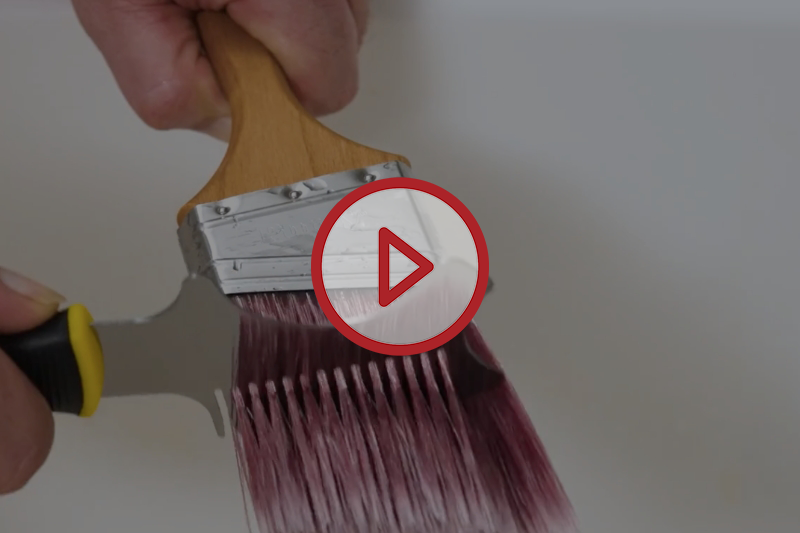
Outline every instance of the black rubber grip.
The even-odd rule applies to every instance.
[[[43,324],[33,330],[17,334],[0,336],[0,347],[23,372],[47,400],[53,412],[76,414],[80,414],[83,406],[83,388],[79,369],[70,339],[69,330],[68,311],[62,311]]]

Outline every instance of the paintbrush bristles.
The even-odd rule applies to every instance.
[[[311,331],[289,326],[328,324],[312,295],[262,295],[237,297],[240,306],[278,320],[287,327],[266,326],[254,319],[242,322],[235,386],[232,390],[237,451],[242,477],[262,533],[574,533],[571,507],[522,404],[508,382],[475,394],[465,394],[461,383],[473,370],[464,351],[468,345],[488,364],[497,364],[474,324],[470,324],[459,337],[433,353],[398,358],[382,356],[360,348],[330,327]]]
[[[233,391],[247,483],[262,530],[289,533],[380,531],[403,533],[448,531],[471,532],[507,532],[501,523],[494,525],[487,508],[485,491],[474,466],[468,440],[462,442],[444,415],[446,410],[432,371],[423,380],[431,401],[426,400],[410,365],[397,365],[394,360],[386,360],[389,388],[384,388],[381,372],[376,363],[367,364],[366,374],[358,366],[351,367],[352,388],[341,369],[334,371],[335,392],[331,389],[327,373],[321,372],[315,376],[320,396],[314,396],[309,378],[300,378],[301,390],[297,391],[292,380],[265,384],[263,395],[255,386],[250,388],[250,402],[246,402],[242,390]],[[407,402],[403,386],[410,386],[411,403]],[[278,388],[286,398],[286,409],[282,408]],[[427,366],[432,366],[427,357],[422,357]],[[434,416],[440,424],[432,424]]]
[[[564,501],[553,502],[539,491],[552,490],[564,499],[559,487],[538,486],[543,476],[535,475],[512,493],[507,477],[531,476],[530,468],[502,474],[506,467],[548,468],[538,455],[522,460],[518,453],[507,463],[501,457],[508,434],[487,437],[479,427],[471,434],[464,421],[469,418],[450,383],[445,353],[441,351],[434,357],[423,354],[421,376],[410,362],[388,358],[381,369],[376,362],[349,368],[349,380],[344,369],[317,373],[313,381],[305,376],[299,379],[299,391],[291,378],[248,388],[249,400],[239,388],[233,394],[244,476],[262,532],[299,533],[329,532],[446,533],[497,533],[565,531],[553,512],[538,507],[563,507]],[[476,438],[485,443],[476,450],[473,445]]]

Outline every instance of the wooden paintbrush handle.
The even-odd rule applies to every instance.
[[[203,189],[180,210],[178,217],[179,225],[190,210],[198,204],[213,202],[245,193],[289,184],[319,176],[399,160],[409,164],[404,157],[367,147],[346,139],[321,124],[303,108],[294,95],[280,67],[266,48],[222,12],[202,12],[197,17],[204,46],[232,110],[232,131],[227,152],[217,171]]]

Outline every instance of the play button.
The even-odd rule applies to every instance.
[[[423,255],[405,242],[387,228],[383,227],[378,230],[379,262],[378,299],[380,307],[386,307],[394,301],[426,276],[434,270],[434,264]],[[418,268],[392,288],[390,282],[390,260],[392,247],[415,263]]]
[[[314,244],[311,269],[315,293],[321,308],[332,325],[350,340],[369,350],[390,355],[407,355],[434,350],[454,337],[472,320],[482,301],[488,283],[488,251],[480,228],[468,209],[450,193],[430,183],[410,178],[387,178],[359,186],[337,203],[322,223]]]

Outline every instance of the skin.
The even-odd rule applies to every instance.
[[[367,26],[368,0],[71,0],[81,24],[102,54],[130,106],[147,125],[157,130],[188,129],[208,134],[227,141],[230,131],[229,107],[205,56],[192,15],[199,10],[225,10],[230,17],[269,49],[281,65],[298,99],[312,113],[319,116],[339,111],[352,101],[358,89],[358,53]],[[14,492],[25,486],[46,460],[53,442],[54,422],[46,401],[4,353],[0,352],[0,495]],[[15,273],[0,268],[0,334],[23,331],[42,323],[56,312],[63,299],[59,294]]]
[[[155,129],[195,129],[225,140],[229,134],[229,109],[208,61],[204,56],[192,14],[199,10],[225,10],[230,17],[269,49],[281,65],[295,93],[307,109],[318,116],[338,111],[351,102],[358,89],[358,69],[357,54],[366,30],[369,0],[72,0],[81,24],[102,53],[127,101],[144,122]]]
[[[5,353],[0,350],[0,495],[21,489],[41,466],[49,453],[53,440],[54,425],[51,411],[45,400]],[[59,294],[9,271],[0,269],[0,334],[8,334],[27,330],[41,324],[54,314],[63,298]]]

